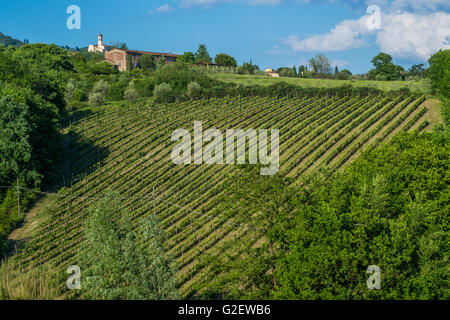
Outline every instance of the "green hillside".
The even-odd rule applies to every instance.
[[[179,267],[178,281],[182,297],[198,296],[208,290],[203,283],[208,279],[211,286],[221,276],[209,273],[203,257],[207,254],[227,255],[219,245],[234,237],[254,243],[264,240],[255,238],[249,226],[237,224],[231,211],[222,211],[220,204],[228,177],[237,166],[223,165],[174,165],[170,156],[174,144],[170,138],[173,131],[181,127],[193,132],[194,121],[203,121],[203,130],[214,127],[223,130],[230,128],[280,129],[280,172],[300,182],[303,174],[324,166],[335,172],[349,164],[361,151],[390,141],[396,133],[416,129],[421,131],[432,127],[432,109],[424,96],[400,96],[370,95],[366,96],[298,97],[234,97],[143,107],[130,103],[128,107],[110,106],[73,113],[78,120],[70,122],[63,129],[66,157],[64,185],[55,195],[47,196],[35,212],[35,221],[40,221],[26,246],[10,259],[10,263],[17,263],[25,270],[46,265],[54,267],[63,275],[68,265],[75,264],[74,257],[83,240],[82,222],[87,218],[87,209],[109,188],[119,191],[126,209],[136,225],[143,216],[157,214],[169,238],[166,244],[168,251],[175,257]],[[236,254],[237,247],[227,247]]]
[[[5,35],[1,32],[0,33],[0,45],[3,45],[7,47],[10,46],[20,46],[24,44],[25,43],[21,41],[13,38],[9,36]]]
[[[257,85],[266,86],[278,83],[283,82],[298,86],[320,88],[335,88],[344,85],[351,85],[355,87],[368,87],[386,91],[393,90],[397,90],[403,88],[408,88],[412,92],[425,94],[430,92],[430,83],[427,78],[413,81],[384,81],[362,80],[348,80],[326,79],[299,78],[289,77],[280,77],[278,78],[265,75],[247,75],[227,73],[219,73],[211,72],[209,76],[214,79],[234,83],[245,85]]]

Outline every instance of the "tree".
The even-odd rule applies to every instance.
[[[294,72],[294,68],[286,67],[281,67],[277,69],[277,74],[278,72],[281,77],[295,77],[297,76],[296,69]]]
[[[404,70],[401,66],[395,65],[392,61],[392,57],[388,54],[381,52],[371,60],[371,61],[375,68],[369,71],[368,74],[370,80],[382,80],[393,81],[398,79],[401,75]]]
[[[424,64],[415,64],[410,67],[407,73],[408,76],[418,77],[420,78],[424,76],[426,69],[424,68]]]
[[[93,87],[92,92],[97,92],[102,94],[103,96],[106,95],[107,92],[109,88],[109,85],[105,80],[101,79],[95,83]]]
[[[104,102],[104,96],[102,93],[98,92],[92,92],[89,96],[89,100],[88,98],[89,104],[90,104],[94,106],[101,106]]]
[[[139,95],[135,87],[135,85],[133,81],[131,81],[128,86],[124,93],[124,98],[129,101],[134,101],[138,99],[139,97]]]
[[[197,99],[201,97],[201,87],[197,82],[193,81],[189,83],[187,87],[187,95],[192,99]]]
[[[309,61],[309,65],[310,65],[314,72],[318,73],[319,75],[330,74],[331,72],[331,65],[328,58],[322,54],[317,54],[315,58],[311,58]]]
[[[139,60],[139,67],[144,70],[154,70],[156,67],[156,63],[155,58],[153,55],[147,54],[143,54]]]
[[[32,146],[30,142],[31,138],[30,136],[31,132],[29,123],[30,111],[28,106],[23,103],[18,103],[14,102],[11,96],[0,97],[0,185],[10,185],[19,178],[23,181],[25,181],[31,185],[36,185],[40,180],[40,176],[31,164],[32,156]]]
[[[166,254],[163,246],[165,238],[164,232],[159,228],[157,218],[153,215],[140,221],[138,229],[134,232],[129,216],[123,211],[119,195],[113,191],[107,191],[104,197],[88,210],[90,217],[85,225],[86,235],[86,241],[77,256],[83,272],[82,288],[84,297],[91,299],[174,299],[179,298],[175,280],[176,271],[171,257]]]
[[[165,83],[161,83],[161,84],[155,86],[154,93],[154,95],[156,102],[163,102],[167,103],[172,101],[174,97],[172,88],[169,84]]]
[[[427,72],[427,76],[431,79],[431,84],[432,88],[435,92],[440,94],[445,97],[450,98],[450,49],[445,50],[441,50],[431,56],[429,60],[429,68]]]
[[[250,62],[244,62],[242,66],[238,67],[238,73],[241,74],[247,74],[251,75],[255,73],[256,70],[259,70],[259,68],[257,65],[253,65],[251,59]]]
[[[235,67],[237,66],[237,62],[236,61],[233,57],[227,54],[221,53],[222,54],[217,54],[214,60],[217,65],[222,66],[231,67]]]
[[[204,63],[210,63],[212,62],[212,58],[210,56],[208,52],[205,44],[200,44],[195,55],[196,64],[197,63],[201,62]]]
[[[156,59],[156,69],[161,69],[165,67],[166,65],[166,59],[164,57],[160,57]]]
[[[337,77],[339,73],[338,66],[335,66],[334,76]]]
[[[195,54],[191,52],[183,52],[185,53],[177,58],[177,62],[179,62],[189,64],[195,64]]]
[[[338,74],[337,78],[343,80],[349,80],[351,78],[352,74],[348,69],[344,69],[342,70],[338,73]]]

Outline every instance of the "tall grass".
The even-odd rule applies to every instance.
[[[48,265],[41,265],[29,270],[23,269],[20,264],[10,259],[0,265],[0,300],[51,300],[63,298],[63,295],[61,282],[64,283],[64,278],[55,271],[56,269]]]

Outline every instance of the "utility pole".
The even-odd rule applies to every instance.
[[[17,176],[17,190],[16,188],[17,193],[18,209],[18,219],[20,219],[20,195],[19,184],[19,180]]]

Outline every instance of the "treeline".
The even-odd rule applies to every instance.
[[[365,74],[353,75],[351,71],[347,69],[339,70],[339,66],[335,66],[332,70],[332,63],[324,54],[319,54],[309,60],[308,65],[300,65],[297,70],[295,65],[292,67],[281,67],[276,70],[281,77],[318,78],[316,79],[363,80],[392,81],[419,80],[427,76],[427,70],[423,64],[418,64],[412,65],[407,71],[401,66],[394,64],[391,55],[381,52],[371,60],[373,67]]]

